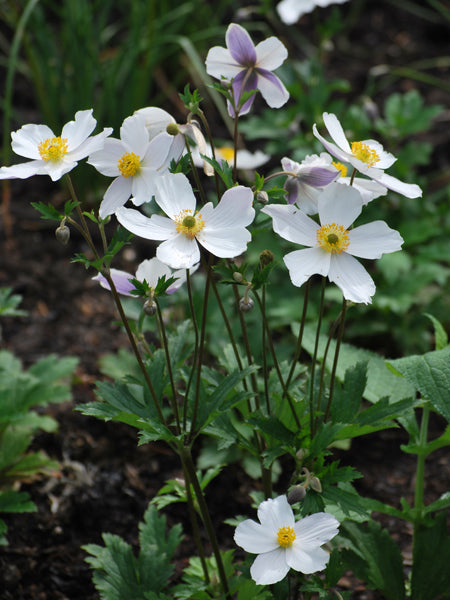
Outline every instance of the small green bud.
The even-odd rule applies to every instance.
[[[245,297],[240,299],[239,304],[239,309],[243,312],[249,312],[253,309],[254,305],[254,301],[250,298],[245,298]]]
[[[157,311],[157,307],[156,302],[152,299],[150,298],[146,300],[144,304],[143,309],[146,315],[150,316],[154,316],[155,315]]]
[[[320,480],[316,476],[312,476],[310,482],[310,487],[315,491],[319,493],[323,492],[322,491],[322,488]]]
[[[241,272],[235,271],[233,274],[233,278],[235,282],[240,283],[242,283],[244,279],[244,278]]]
[[[70,229],[65,224],[61,224],[55,231],[55,234],[56,238],[61,244],[66,245],[68,244],[70,237]]]
[[[297,484],[289,490],[287,497],[289,504],[294,504],[301,501],[305,498],[306,494],[306,490],[305,489],[302,485],[298,484]]]
[[[175,123],[169,123],[166,128],[166,132],[170,135],[175,136],[179,134],[179,129],[177,124]]]
[[[260,253],[260,267],[263,268],[274,261],[274,257],[273,253],[270,250],[266,249]]]

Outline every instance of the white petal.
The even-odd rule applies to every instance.
[[[258,555],[250,568],[250,573],[255,582],[260,585],[269,585],[282,580],[287,574],[289,570],[289,567],[286,562],[284,549],[278,547],[278,549]]]
[[[289,98],[289,93],[279,78],[275,75],[269,72],[265,73],[258,72],[258,88],[267,104],[273,108],[279,108],[285,104]]]
[[[383,186],[372,180],[356,177],[353,180],[352,187],[359,191],[361,195],[363,204],[366,205],[374,199],[387,194],[387,188]],[[351,179],[350,177],[340,177],[335,181],[340,184],[349,186]]]
[[[315,513],[304,518],[297,522],[294,527],[296,535],[295,544],[304,549],[308,549],[319,546],[331,540],[338,533],[339,523],[335,517],[328,513],[321,512]]]
[[[307,574],[315,573],[324,569],[329,559],[329,554],[319,547],[313,548],[306,551],[300,544],[296,544],[297,540],[295,540],[293,545],[286,549],[286,554],[285,559],[289,567],[297,571]]]
[[[158,246],[156,254],[159,260],[160,260],[174,269],[187,269],[193,267],[200,259],[200,253],[196,239],[189,239],[183,234],[178,234],[162,243]]]
[[[254,153],[252,153],[246,150],[237,150],[237,168],[245,170],[248,169],[256,169],[268,162],[271,157],[259,150]]]
[[[206,221],[205,230],[221,229],[233,227],[244,227],[250,224],[253,220],[255,212],[252,206],[253,198],[253,194],[250,188],[243,186],[235,186],[225,192],[217,206],[213,208],[210,202],[200,211]]]
[[[149,144],[143,159],[142,164],[147,167],[149,166],[153,169],[158,171],[167,170],[170,165],[170,163],[167,158],[173,142],[174,138],[167,133],[163,132],[154,137]]]
[[[299,287],[305,283],[312,275],[317,274],[325,276],[329,273],[331,254],[325,251],[321,248],[307,248],[292,252],[284,256],[284,261],[289,271],[290,277],[293,285]]]
[[[112,132],[112,128],[105,128],[102,132],[94,136],[89,137],[83,142],[74,150],[69,152],[67,156],[76,161],[80,160],[93,153],[102,150],[104,146],[106,139]]]
[[[326,127],[331,137],[337,146],[341,148],[344,152],[351,153],[350,145],[346,137],[342,126],[334,113],[323,113],[323,120]]]
[[[102,220],[109,215],[113,214],[116,210],[124,205],[130,197],[131,193],[131,180],[121,177],[115,178],[106,191],[99,209],[99,215]]]
[[[116,216],[119,222],[129,231],[140,237],[153,240],[164,240],[177,235],[175,224],[169,218],[158,215],[154,215],[150,218],[133,209],[128,209],[123,207],[116,210]]]
[[[280,528],[285,527],[294,527],[294,515],[292,509],[287,500],[286,496],[282,495],[275,498],[264,501],[258,506],[258,517],[263,527],[276,536]]]
[[[243,70],[243,67],[237,63],[232,57],[228,49],[216,46],[209,50],[206,60],[206,70],[209,75],[218,79],[225,78],[229,80],[234,79],[239,72]]]
[[[142,160],[146,153],[149,141],[148,133],[145,124],[145,117],[142,115],[133,115],[126,118],[123,123],[120,129],[120,137],[128,152],[133,152],[139,156],[141,160]]]
[[[52,130],[47,125],[26,124],[19,130],[11,133],[12,143],[11,145],[14,152],[19,155],[32,159],[41,159],[38,149],[39,143],[55,136]]]
[[[259,43],[255,48],[257,59],[256,66],[270,71],[277,69],[286,59],[288,55],[288,51],[281,41],[277,37],[272,36]]]
[[[150,202],[154,193],[154,186],[152,181],[155,177],[154,171],[146,170],[141,168],[138,174],[127,179],[131,180],[131,194],[133,197],[133,202],[137,207],[146,202]]]
[[[158,134],[166,131],[167,125],[175,123],[175,119],[166,111],[160,108],[151,106],[136,110],[134,114],[144,115],[145,121],[145,126],[149,134],[149,138],[150,140]]]
[[[289,25],[296,23],[299,18],[304,14],[311,12],[315,8],[316,4],[315,0],[282,0],[277,6],[277,11],[282,21]]]
[[[335,144],[327,140],[319,134],[315,123],[313,126],[313,133],[316,138],[322,143],[326,150],[340,161],[343,162],[349,162],[352,155],[348,152],[346,152],[341,148]]]
[[[391,166],[397,159],[390,153],[384,150],[383,146],[376,140],[369,139],[367,140],[362,140],[362,143],[367,145],[370,149],[374,150],[377,154],[379,158],[375,165],[378,169],[385,169]]]
[[[359,215],[362,210],[363,203],[361,195],[359,191],[349,186],[345,187],[336,183],[330,183],[322,192],[318,197],[318,211],[321,224],[324,225],[332,223],[341,224],[346,230]]]
[[[153,258],[144,260],[138,267],[136,271],[136,279],[142,282],[146,280],[149,285],[153,288],[157,286],[158,279],[164,276],[167,278],[171,277],[172,273],[170,268],[165,264],[161,262],[158,258],[154,257]]]
[[[258,554],[274,550],[280,547],[276,537],[276,533],[250,519],[248,519],[238,524],[238,525],[235,531],[234,538],[237,545],[241,547],[247,552]]]
[[[93,109],[78,111],[75,115],[75,120],[65,124],[62,130],[61,138],[67,138],[68,150],[70,152],[76,149],[87,139],[94,129],[96,125],[96,120],[92,115]]]
[[[330,266],[328,276],[329,280],[335,283],[341,289],[343,294],[346,299],[354,302],[367,304],[371,303],[371,299],[374,294],[376,289],[373,280],[365,269],[354,257],[349,254],[343,252],[340,254],[331,254]]]
[[[72,161],[65,156],[61,161],[55,162],[49,161],[45,163],[45,170],[47,174],[51,177],[52,181],[56,181],[60,179],[63,175],[67,173],[74,168],[78,164],[74,161]]]
[[[121,174],[118,168],[118,162],[127,151],[122,142],[115,138],[107,138],[102,149],[91,154],[88,159],[87,163],[93,166],[102,174],[106,176],[115,177],[120,176]]]
[[[155,197],[156,201],[163,211],[172,219],[178,216],[181,212],[185,210],[194,212],[196,205],[196,199],[189,181],[187,177],[181,173],[175,174],[165,174],[155,180]]]
[[[382,171],[374,175],[370,175],[375,181],[391,190],[396,192],[406,197],[411,198],[422,197],[422,190],[418,185],[405,183],[392,176],[388,175]]]
[[[7,167],[0,167],[0,179],[12,179],[16,178],[23,179],[36,175],[47,175],[46,163],[42,160],[34,160],[27,162],[18,164]]]
[[[379,258],[385,253],[394,252],[400,250],[403,242],[401,235],[395,230],[391,229],[384,221],[375,221],[355,228],[349,231],[349,237],[350,243],[346,251],[350,254],[362,258],[374,259]]]
[[[124,271],[112,268],[110,270],[110,274],[115,286],[118,293],[129,296],[133,297],[133,294],[130,294],[131,290],[135,289],[130,279],[134,279],[132,275]],[[105,277],[100,273],[96,276],[92,277],[93,280],[98,281],[103,288],[109,290],[111,289],[109,284]]]
[[[273,229],[277,234],[291,242],[307,246],[315,246],[317,242],[316,233],[319,227],[315,221],[314,221],[295,206],[291,205],[270,205],[263,208],[261,212],[265,213],[271,216],[273,220]]]
[[[237,228],[230,228],[222,230],[216,229],[209,231],[206,228],[197,235],[197,240],[201,245],[215,256],[223,258],[233,258],[238,256],[246,251],[248,242],[252,239],[249,231],[241,226]]]

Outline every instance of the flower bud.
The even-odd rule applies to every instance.
[[[241,272],[235,271],[233,274],[233,278],[235,282],[240,283],[242,282],[244,278]]]
[[[298,484],[289,490],[289,491],[287,495],[287,499],[289,503],[290,504],[294,504],[303,500],[306,494],[306,490],[305,489],[302,485]]]
[[[70,237],[70,229],[66,225],[62,224],[55,230],[55,235],[57,240],[62,244],[66,246],[69,241]]]
[[[175,123],[169,123],[166,128],[166,131],[169,135],[174,136],[178,135],[179,133],[179,129],[177,124]]]
[[[239,309],[243,312],[249,312],[253,309],[254,305],[254,301],[250,298],[246,298],[244,297],[240,299],[239,304]]]
[[[259,256],[260,262],[260,267],[263,268],[274,261],[274,256],[273,254],[270,250],[266,249],[260,253],[260,258]]]
[[[143,306],[143,309],[146,315],[150,316],[154,316],[155,315],[157,311],[157,307],[156,302],[152,299],[148,298],[145,302]]]
[[[262,190],[261,190],[256,193],[256,197],[257,201],[263,204],[267,204],[269,200],[269,197],[266,191]]]
[[[319,493],[323,492],[322,491],[322,488],[320,480],[316,476],[312,476],[310,482],[310,487],[315,491]]]

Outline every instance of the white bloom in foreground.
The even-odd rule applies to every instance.
[[[242,522],[237,526],[234,536],[235,543],[248,552],[258,554],[250,569],[251,576],[257,584],[266,585],[275,583],[283,579],[291,568],[307,575],[324,569],[329,559],[329,554],[319,546],[329,541],[338,533],[339,522],[331,515],[323,512],[313,514],[295,522],[293,511],[288,502],[286,496],[279,496],[262,502],[258,509],[258,515],[259,523],[249,519]]]
[[[250,170],[257,169],[268,161],[271,157],[258,150],[253,153],[244,149],[238,149],[236,153],[236,161],[237,169],[244,170]],[[203,168],[206,175],[211,176],[214,174],[214,169],[210,164],[202,158],[202,154],[212,159],[212,151],[211,147],[208,143],[203,150],[197,146],[192,153],[193,161],[195,166]],[[234,166],[235,152],[231,146],[217,146],[215,149],[215,158],[218,162],[225,161],[231,166]]]
[[[155,183],[155,200],[168,217],[154,215],[149,218],[135,210],[122,207],[116,211],[117,220],[129,231],[143,238],[163,241],[157,248],[157,257],[164,263],[175,269],[188,269],[200,261],[199,243],[216,257],[231,258],[242,254],[251,238],[250,232],[246,228],[253,220],[255,211],[252,206],[253,196],[252,192],[248,187],[236,186],[226,191],[215,208],[211,202],[203,206],[200,211],[196,211],[196,200],[188,179],[183,173],[161,176]]]
[[[379,258],[384,254],[400,250],[403,240],[399,233],[391,228],[383,221],[376,221],[350,229],[348,229],[361,212],[363,204],[359,192],[352,187],[333,183],[326,187],[317,200],[320,225],[293,205],[273,205],[264,207],[261,211],[273,217],[273,230],[286,240],[309,247],[288,253],[284,258],[292,283],[296,286],[300,286],[314,274],[326,276],[340,288],[346,299],[358,303],[371,303],[371,298],[375,292],[375,284],[365,269],[354,257],[373,259]]]
[[[102,133],[89,137],[97,122],[92,115],[93,109],[76,112],[74,120],[64,125],[60,136],[55,136],[54,132],[46,125],[38,124],[27,124],[17,131],[11,133],[13,151],[17,154],[33,160],[28,162],[0,168],[0,179],[17,178],[23,179],[36,175],[49,175],[53,181],[59,180],[62,176],[72,170],[80,160],[103,147],[106,137],[112,133],[112,128],[105,128]]]
[[[325,7],[331,4],[342,4],[348,0],[282,0],[277,6],[277,11],[282,21],[289,25],[296,23],[300,17],[312,11],[317,7]]]
[[[167,281],[169,278],[173,277],[177,280],[167,288],[166,293],[171,294],[179,289],[186,279],[186,269],[173,271],[165,264],[161,262],[157,257],[144,260],[138,267],[134,276],[125,271],[112,268],[110,274],[116,288],[117,292],[123,295],[134,297],[132,291],[136,289],[131,280],[136,279],[141,282],[145,280],[152,289],[155,289],[160,278],[165,277]],[[103,288],[110,290],[109,284],[105,277],[99,272],[96,276],[92,277],[93,280],[98,281]],[[194,269],[198,268],[195,265]]]
[[[352,178],[347,176],[347,168],[341,163],[337,162],[333,162],[334,167],[340,172],[340,176],[336,180],[336,182],[347,186],[351,184],[361,195],[363,205],[366,205],[374,199],[387,194],[387,188],[376,182],[371,180],[358,177],[354,177],[352,182]]]
[[[380,143],[374,140],[355,141],[349,144],[342,127],[335,114],[323,113],[324,124],[334,142],[329,142],[318,133],[316,124],[313,125],[313,132],[316,138],[320,140],[328,152],[340,161],[350,163],[357,170],[379,184],[391,190],[410,198],[415,198],[422,195],[422,191],[418,185],[405,183],[390,175],[386,174],[384,170],[392,165],[397,160],[393,155],[385,151]]]
[[[154,182],[157,177],[166,172],[170,163],[167,159],[173,138],[166,133],[160,133],[150,140],[143,115],[134,115],[125,119],[120,130],[120,139],[110,138],[106,140],[102,150],[90,154],[88,163],[94,166],[103,175],[115,178],[105,193],[99,211],[100,218],[104,218],[114,213],[116,209],[124,205],[131,196],[135,205],[140,205],[151,200],[154,193]]]

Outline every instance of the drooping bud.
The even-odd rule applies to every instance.
[[[69,241],[70,237],[70,229],[65,224],[65,218],[64,218],[59,226],[55,231],[55,235],[57,240],[62,244],[66,246]]]
[[[267,204],[269,200],[269,197],[267,192],[263,190],[261,190],[256,193],[256,197],[257,201],[263,204]]]
[[[254,301],[250,298],[246,297],[244,297],[239,300],[239,309],[243,312],[249,312],[253,309],[254,305]]]
[[[322,491],[322,488],[321,483],[318,477],[314,476],[312,476],[310,482],[310,487],[315,491],[319,493],[323,492]]]
[[[166,132],[170,135],[175,136],[179,134],[180,133],[178,125],[175,123],[169,123],[166,128]]]
[[[260,268],[262,269],[269,264],[273,262],[274,258],[273,254],[270,250],[266,249],[260,253]]]
[[[238,283],[242,283],[244,279],[244,278],[241,272],[235,271],[233,274],[233,279]]]
[[[143,306],[143,309],[146,315],[150,316],[154,316],[156,314],[157,310],[157,306],[155,301],[151,298],[150,298],[145,301],[145,302]]]
[[[287,495],[287,499],[289,503],[291,505],[301,501],[305,498],[306,494],[306,490],[305,489],[302,485],[298,484],[296,485],[290,489]]]

